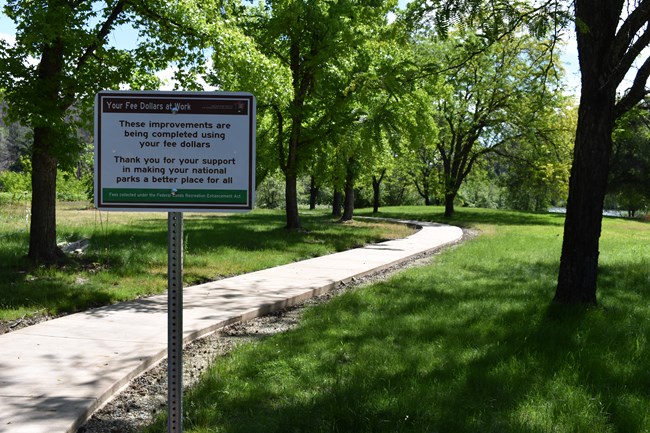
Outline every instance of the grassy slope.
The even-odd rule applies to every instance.
[[[460,209],[452,223],[480,228],[482,236],[441,254],[429,266],[404,272],[391,279],[339,297],[327,304],[309,310],[298,329],[239,349],[217,362],[201,384],[191,391],[185,401],[187,432],[517,432],[650,432],[650,347],[647,341],[650,331],[650,223],[606,219],[601,244],[600,308],[575,311],[550,306],[558,265],[563,221],[561,216]],[[382,215],[439,221],[442,209],[422,208],[383,209]],[[149,431],[164,431],[163,419]]]

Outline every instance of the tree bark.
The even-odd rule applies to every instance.
[[[415,179],[414,184],[419,195],[423,198],[425,202],[425,206],[430,206],[431,204],[430,193],[429,183],[424,178],[422,185],[422,187]]]
[[[316,205],[317,197],[320,189],[316,184],[315,178],[312,174],[310,181],[310,210],[314,210],[316,207]]]
[[[35,125],[32,152],[32,191],[30,232],[28,258],[36,264],[51,265],[57,262],[62,258],[63,254],[56,244],[56,190],[57,160],[54,150],[60,136],[49,126]],[[43,113],[45,118],[58,114],[62,119],[67,107],[56,103],[61,96],[64,55],[64,42],[59,36],[49,45],[44,47],[37,70],[36,88],[46,101],[42,109],[52,112]]]
[[[291,230],[301,228],[298,209],[297,186],[297,160],[298,146],[300,134],[300,117],[297,115],[292,115],[292,127],[287,154],[286,163],[283,163],[283,169],[285,176],[285,205],[286,223],[285,228]]]
[[[285,175],[285,195],[286,217],[286,224],[285,228],[292,230],[301,228],[298,209],[297,190],[297,177],[294,172],[287,172]]]
[[[454,203],[456,195],[456,193],[449,193],[449,192],[445,194],[445,212],[444,214],[445,218],[451,218],[453,215],[455,210],[454,209]]]
[[[352,171],[348,169],[348,173],[346,179],[345,192],[344,199],[343,214],[340,220],[342,222],[352,221],[353,217],[354,205],[354,177]]]
[[[372,178],[373,192],[373,213],[378,213],[380,204],[380,187],[383,180],[386,174],[385,168],[378,179],[374,174]]]
[[[587,94],[583,91],[580,106],[574,153],[574,157],[569,186],[569,195],[557,288],[554,301],[566,304],[596,304],[597,277],[599,250],[599,239],[601,231],[603,206],[606,189],[612,141],[611,137],[614,121],[613,110],[615,93],[607,94],[591,92]]]
[[[379,212],[380,200],[380,180],[378,180],[374,175],[373,177],[373,213],[377,213]]]
[[[603,206],[606,189],[612,145],[612,134],[615,118],[616,84],[611,75],[612,65],[602,59],[607,59],[619,17],[585,0],[576,2],[576,15],[588,30],[578,29],[577,36],[582,78],[582,88],[568,198],[561,259],[554,302],[567,304],[596,305],[596,297],[599,250],[599,239],[601,231]]]
[[[30,227],[29,247],[28,258],[36,264],[42,264],[49,265],[57,263],[63,256],[63,252],[56,245],[56,193],[57,159],[47,151],[47,139],[53,135],[47,128],[38,127],[34,131],[34,139],[32,161],[32,198],[31,205],[32,213]]]
[[[300,151],[304,103],[306,97],[309,89],[313,82],[313,75],[311,70],[305,66],[304,56],[301,52],[301,47],[298,40],[292,39],[290,47],[290,65],[292,73],[292,82],[294,90],[294,96],[291,105],[291,133],[289,139],[289,143],[286,163],[284,166],[284,170],[286,178],[286,229],[298,229],[302,228],[299,217],[297,193],[298,155]]]
[[[341,191],[337,190],[336,190],[333,195],[333,203],[332,216],[337,217],[341,217],[342,215],[342,195]]]

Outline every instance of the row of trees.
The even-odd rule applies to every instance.
[[[543,147],[557,149],[551,154],[566,156],[574,126],[562,120],[569,118],[570,102],[562,96],[560,74],[546,39],[533,37],[530,33],[506,35],[498,40],[489,39],[478,29],[456,29],[443,37],[433,27],[419,26],[415,29],[407,15],[389,24],[388,18],[395,5],[390,2],[353,2],[293,4],[287,11],[287,2],[272,1],[245,10],[238,16],[236,44],[223,44],[232,51],[215,55],[212,83],[224,88],[257,89],[262,136],[261,147],[269,150],[264,164],[270,171],[277,166],[283,171],[286,181],[287,228],[301,227],[297,205],[296,180],[301,173],[309,173],[315,187],[326,184],[345,194],[343,219],[351,219],[354,185],[365,178],[377,193],[386,176],[408,167],[410,175],[427,203],[443,199],[447,216],[453,215],[455,199],[462,184],[475,165],[489,154],[498,153],[532,161],[530,153]],[[538,161],[554,167],[550,171],[561,172],[561,159]],[[250,64],[265,65],[261,68],[250,68]],[[267,77],[273,77],[270,87]]]
[[[574,127],[572,106],[562,94],[555,48],[562,29],[575,22],[582,75],[582,94],[578,115],[564,243],[556,301],[572,303],[595,303],[598,241],[615,121],[643,99],[650,66],[643,63],[631,88],[617,99],[617,87],[650,40],[647,30],[650,1],[576,0],[574,11],[559,0],[513,2],[500,0],[415,1],[401,14],[393,0],[353,0],[327,1],[271,0],[248,6],[237,0],[185,1],[180,2],[111,0],[103,2],[48,0],[36,2],[9,0],[4,12],[17,23],[16,44],[0,44],[0,84],[11,118],[32,129],[32,215],[29,257],[40,264],[57,261],[55,206],[57,169],[73,165],[82,146],[76,131],[89,124],[90,104],[95,91],[127,84],[138,89],[157,88],[156,71],[175,64],[180,88],[197,89],[197,74],[223,89],[252,91],[258,97],[258,179],[280,168],[285,178],[286,228],[301,228],[297,196],[297,178],[308,174],[314,191],[324,184],[345,195],[343,220],[352,218],[355,184],[366,178],[377,193],[387,174],[400,169],[412,177],[426,201],[443,198],[447,217],[453,214],[454,202],[464,181],[481,164],[506,170],[514,183],[527,178],[529,187],[562,193]],[[129,52],[108,45],[109,35],[120,25],[132,25],[140,31],[139,45]]]

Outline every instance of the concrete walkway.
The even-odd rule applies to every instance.
[[[29,327],[0,336],[0,433],[73,433],[96,410],[136,376],[167,356],[167,296],[160,295],[67,316]],[[184,338],[186,342],[208,334],[230,323],[247,320],[296,303],[334,288],[339,284],[393,265],[417,255],[456,241],[462,237],[462,231],[456,227],[428,223],[415,223],[423,228],[405,239],[390,241],[191,287],[184,288]]]

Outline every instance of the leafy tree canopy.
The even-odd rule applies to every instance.
[[[92,102],[97,91],[104,89],[116,89],[125,83],[134,88],[156,89],[159,82],[152,74],[174,62],[182,72],[203,64],[207,37],[224,24],[222,2],[182,0],[174,2],[155,0],[132,2],[125,0],[85,1],[45,0],[9,0],[3,12],[16,23],[16,43],[0,43],[0,89],[3,89],[10,119],[32,128],[34,133],[31,155],[33,171],[32,182],[32,212],[29,257],[35,262],[47,264],[56,262],[62,254],[56,245],[56,181],[58,168],[72,165],[84,147],[76,132],[83,128],[89,129]],[[132,50],[117,49],[109,44],[109,35],[120,25],[132,25],[140,32],[137,47]],[[181,86],[192,87],[194,73],[176,73]]]
[[[646,108],[640,106],[630,111],[620,119],[614,132],[612,157],[610,163],[610,174],[608,182],[608,194],[614,197],[617,205],[628,212],[629,217],[634,217],[637,211],[650,209],[650,115]]]

